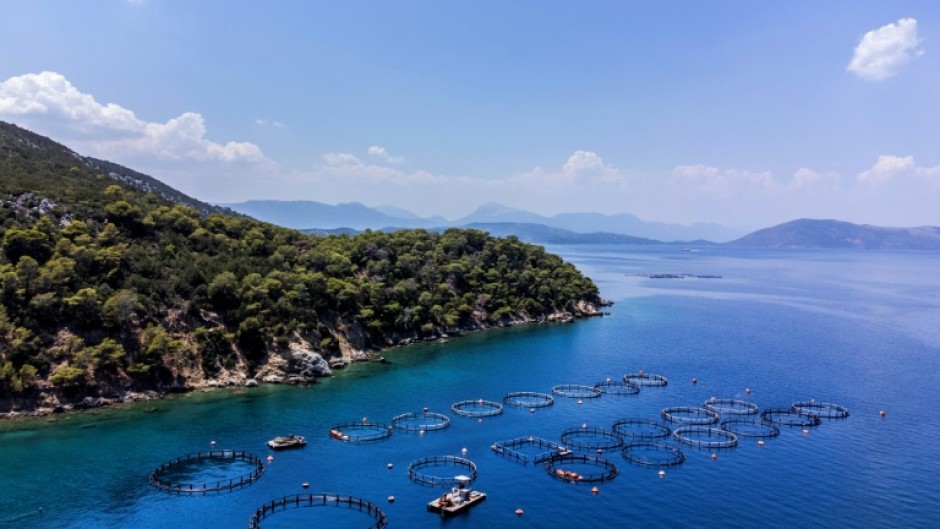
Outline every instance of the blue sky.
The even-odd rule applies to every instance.
[[[12,1],[0,8],[0,117],[49,135],[84,154],[108,158],[153,175],[201,199],[218,202],[265,198],[384,204],[455,218],[490,200],[546,214],[570,211],[629,212],[646,219],[685,223],[703,221],[755,228],[800,217],[832,218],[886,225],[940,224],[940,3],[924,1],[781,2],[417,1],[270,2],[123,0],[84,2]]]

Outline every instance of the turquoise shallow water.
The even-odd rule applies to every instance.
[[[672,248],[574,246],[554,247],[598,282],[604,296],[616,300],[611,316],[567,325],[534,325],[470,335],[444,344],[428,344],[390,351],[391,365],[358,365],[309,388],[273,387],[192,395],[123,409],[15,423],[0,424],[0,527],[135,528],[191,527],[200,528],[245,527],[252,512],[265,501],[288,494],[329,491],[362,497],[379,505],[389,516],[391,527],[569,527],[574,524],[687,527],[934,527],[940,508],[940,467],[934,450],[940,431],[936,386],[940,363],[940,253],[781,251],[701,248],[698,253]],[[589,487],[550,479],[541,467],[519,465],[490,452],[492,442],[528,434],[555,440],[565,428],[583,425],[609,427],[617,418],[657,418],[662,407],[700,404],[710,396],[748,398],[762,407],[776,407],[811,398],[843,404],[853,413],[847,420],[829,421],[805,434],[790,428],[761,447],[749,439],[711,459],[709,451],[684,448],[688,460],[659,478],[655,469],[632,466],[614,452],[606,454],[621,473],[592,496]],[[304,434],[311,443],[305,450],[274,453],[275,460],[255,486],[207,497],[179,497],[162,493],[146,484],[149,473],[163,461],[210,447],[246,449],[266,458],[265,440],[288,433]],[[451,415],[450,404],[463,399],[501,399],[508,391],[548,391],[555,384],[590,384],[640,369],[668,376],[668,387],[644,389],[639,395],[585,400],[557,399],[555,406],[532,413],[520,408],[481,422]],[[467,514],[446,521],[425,511],[424,504],[442,491],[409,482],[406,468],[411,461],[429,455],[459,455],[464,447],[481,472],[475,485],[490,497]],[[450,429],[423,435],[396,433],[387,441],[353,446],[328,439],[332,424],[364,418],[380,421],[424,407],[453,416]],[[267,529],[321,525],[337,528],[369,526],[365,515],[336,509],[304,509],[275,515],[262,525]],[[722,279],[649,279],[631,275],[648,273],[719,274]]]

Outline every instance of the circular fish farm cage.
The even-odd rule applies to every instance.
[[[366,421],[358,421],[356,422],[348,422],[335,425],[331,428],[329,434],[330,438],[339,441],[353,443],[372,442],[387,439],[392,435],[392,427],[378,423],[373,423]]]
[[[758,406],[754,403],[743,400],[731,398],[717,398],[713,397],[703,402],[703,408],[719,414],[738,415],[750,415],[759,413]]]
[[[685,426],[676,429],[673,433],[673,438],[680,443],[699,448],[708,448],[712,449],[731,448],[736,446],[738,442],[737,437],[735,434],[725,430],[704,426]]]
[[[518,463],[525,465],[531,460],[535,464],[543,463],[552,457],[559,455],[570,453],[569,449],[558,443],[533,436],[527,437],[520,437],[504,441],[498,441],[491,445],[491,449],[497,454],[508,458]],[[527,448],[529,453],[524,452]]]
[[[838,404],[828,403],[824,403],[813,401],[806,401],[793,403],[791,408],[801,414],[806,415],[814,415],[820,418],[833,419],[843,419],[849,417],[849,412],[847,408]]]
[[[691,425],[709,425],[719,423],[719,415],[715,412],[704,408],[681,406],[663,408],[661,415],[663,419],[670,422],[681,423]]]
[[[288,496],[270,501],[259,508],[249,520],[249,529],[261,529],[261,522],[279,512],[295,508],[325,507],[340,508],[356,510],[369,516],[375,522],[367,529],[385,529],[388,525],[388,517],[378,507],[370,502],[356,497],[331,494],[311,494],[307,495],[300,495]]]
[[[760,414],[761,421],[779,426],[799,427],[804,428],[817,426],[821,424],[821,420],[819,416],[814,414],[804,414],[791,408],[781,408],[777,409],[765,409]]]
[[[721,429],[734,434],[739,437],[769,438],[779,436],[780,430],[777,425],[757,419],[728,419],[721,422],[720,427]]]
[[[419,484],[430,486],[457,486],[460,482],[457,477],[468,477],[471,484],[479,476],[476,464],[467,459],[454,456],[433,456],[420,459],[410,464],[408,470],[409,479]],[[444,476],[438,475],[446,468],[458,469],[458,476]]]
[[[663,442],[659,442],[639,441],[626,444],[621,451],[622,457],[627,461],[633,464],[649,467],[667,467],[681,465],[685,460],[685,455],[679,448]]]
[[[508,406],[527,408],[531,409],[548,407],[553,405],[554,399],[551,395],[539,392],[520,391],[518,392],[509,392],[503,399],[503,403]]]
[[[573,427],[565,430],[560,437],[561,443],[569,449],[585,451],[606,450],[618,448],[623,445],[623,439],[617,434],[602,428],[593,428]]]
[[[450,425],[450,418],[443,414],[431,412],[409,412],[397,416],[392,419],[390,424],[395,429],[408,432],[422,432],[437,431],[445,429]]]
[[[667,438],[671,435],[672,431],[669,427],[657,421],[646,419],[637,418],[635,419],[620,419],[613,423],[612,431],[623,438],[647,440],[656,439]]]
[[[465,400],[454,403],[451,407],[454,414],[466,417],[479,418],[497,416],[503,413],[504,409],[500,403],[480,399],[475,400]]]
[[[634,383],[623,381],[609,381],[598,382],[594,387],[600,390],[604,395],[621,396],[625,396],[636,395],[640,393],[640,387]]]
[[[613,463],[603,458],[571,454],[553,456],[545,462],[544,467],[547,473],[554,478],[576,484],[585,484],[602,482],[614,479],[618,474],[618,469]]]
[[[205,494],[215,492],[229,491],[252,484],[262,476],[266,467],[258,456],[244,451],[220,450],[186,455],[164,463],[150,474],[149,481],[155,487],[166,492],[181,494]],[[230,478],[211,481],[196,481],[191,479],[192,473],[200,468],[219,471],[221,467],[244,467],[251,471]]]
[[[632,373],[627,374],[623,377],[623,381],[634,384],[634,385],[652,387],[662,387],[668,385],[668,379],[664,376],[656,374],[653,374],[642,372]]]
[[[552,388],[552,394],[562,397],[582,399],[595,398],[601,397],[603,394],[601,390],[593,386],[574,384],[565,384],[561,385],[557,385]]]

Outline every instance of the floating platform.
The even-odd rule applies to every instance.
[[[466,500],[460,501],[450,500],[444,505],[441,504],[441,498],[437,498],[427,504],[427,510],[433,512],[443,515],[454,515],[466,510],[479,503],[486,500],[487,496],[485,493],[478,491],[470,491]],[[451,495],[449,494],[444,496],[449,498]]]
[[[303,436],[290,435],[286,436],[281,436],[273,438],[267,442],[268,447],[274,450],[280,450],[294,448],[304,448],[307,444],[306,440]]]

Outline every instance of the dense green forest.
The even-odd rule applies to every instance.
[[[233,369],[251,376],[275,354],[298,342],[327,358],[343,354],[342,349],[375,350],[410,339],[419,339],[522,320],[540,320],[564,310],[577,315],[592,314],[600,301],[595,285],[569,264],[539,247],[473,230],[369,232],[354,236],[313,236],[234,215],[147,182],[115,165],[82,157],[48,139],[0,121],[0,402],[64,402],[91,395],[119,396],[125,390],[183,388]]]

